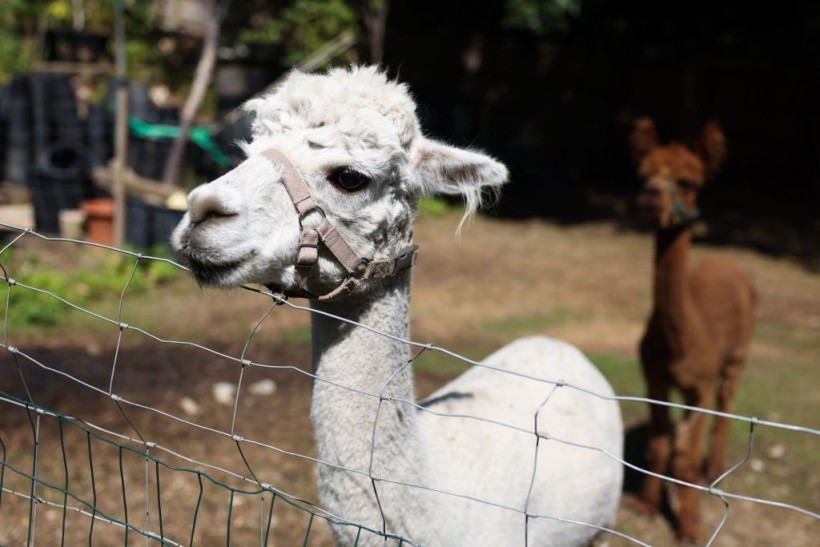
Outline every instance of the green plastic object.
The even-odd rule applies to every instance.
[[[150,139],[176,138],[181,134],[181,129],[178,125],[160,124],[152,124],[132,116],[129,119],[129,126],[131,133],[141,138]],[[189,140],[208,153],[215,162],[219,165],[225,167],[230,165],[230,160],[221,150],[218,145],[211,136],[211,130],[206,126],[193,126],[189,131],[188,136]]]

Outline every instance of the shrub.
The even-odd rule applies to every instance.
[[[74,270],[59,269],[45,264],[35,257],[26,257],[16,263],[11,256],[11,251],[6,251],[0,258],[0,264],[9,265],[13,264],[15,268],[7,268],[10,278],[15,279],[18,285],[10,286],[0,280],[0,297],[2,301],[4,321],[13,326],[54,326],[72,308],[60,298],[79,306],[84,307],[93,302],[118,299],[126,286],[128,294],[141,293],[168,282],[175,278],[181,270],[172,263],[148,259],[140,260],[135,270],[136,259],[130,256],[115,254],[108,254],[95,257],[91,264]],[[6,318],[6,301],[10,312]]]

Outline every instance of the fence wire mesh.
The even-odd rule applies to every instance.
[[[534,437],[532,465],[542,442],[562,443],[600,454],[602,458],[640,474],[652,473],[596,446],[585,446],[487,417],[446,415],[411,400],[392,397],[385,391],[367,392],[323,378],[299,365],[257,361],[251,357],[263,325],[274,314],[326,314],[251,286],[242,289],[264,302],[238,352],[227,350],[225,343],[165,338],[128,311],[137,300],[151,302],[151,293],[135,291],[149,274],[144,265],[161,263],[173,269],[186,270],[172,260],[77,240],[44,236],[33,231],[1,223],[0,227],[9,235],[0,249],[0,282],[5,286],[0,383],[0,537],[0,544],[126,544],[141,537],[147,543],[182,545],[221,543],[325,545],[331,543],[327,523],[355,528],[358,541],[368,536],[381,537],[401,545],[416,545],[413,539],[394,535],[384,527],[369,527],[326,512],[316,500],[315,466],[325,466],[368,477],[377,493],[381,485],[390,484],[426,489],[520,513],[525,527],[531,519],[552,519],[597,528],[629,544],[648,545],[634,534],[568,519],[558,515],[532,513],[528,506],[512,506],[458,492],[440,490],[380,475],[371,467],[359,470],[316,459],[312,447],[269,436],[253,424],[255,415],[272,410],[257,402],[275,388],[269,378],[297,377],[305,390],[314,382],[324,382],[378,401],[403,405],[441,418],[473,420]],[[25,240],[35,240],[46,257],[53,245],[75,245],[78,251],[121,257],[126,272],[121,283],[108,288],[113,306],[103,306],[104,296],[96,295],[80,304],[76,295],[90,290],[81,283],[59,288],[37,283],[36,268],[12,262],[11,252]],[[820,431],[808,427],[629,396],[614,396],[620,404],[653,404],[721,416],[747,425],[744,455],[710,485],[687,483],[666,475],[657,475],[670,484],[683,484],[721,501],[722,515],[709,534],[708,545],[715,542],[725,525],[733,503],[739,501],[779,508],[819,520],[818,512],[786,501],[749,496],[721,488],[726,478],[750,463],[758,430],[766,427],[818,438]],[[113,339],[113,350],[97,348],[92,341],[84,354],[62,354],[58,332],[51,344],[29,349],[17,341],[15,314],[25,313],[14,297],[24,291],[72,310],[71,321],[90,326],[95,338]],[[412,349],[408,365],[433,352],[471,367],[493,367],[433,344],[401,339],[340,317],[329,317],[392,339]],[[196,380],[211,363],[231,382],[213,383],[214,395],[224,402],[218,417],[208,416],[188,394],[202,389]],[[573,390],[590,397],[614,399],[561,380],[520,376],[550,388],[539,412],[549,411],[549,400],[557,390]],[[143,350],[146,344],[177,349],[174,360],[158,359]],[[157,398],[156,377],[161,369],[161,382],[175,382]],[[173,301],[157,305],[184,318],[185,310],[173,310]],[[280,408],[275,419],[285,422],[294,418]],[[277,482],[296,485],[293,493],[277,487]],[[226,443],[233,448],[227,452],[210,449]],[[141,358],[124,357],[138,346]],[[133,367],[144,369],[142,374],[133,374]]]

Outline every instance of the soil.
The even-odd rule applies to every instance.
[[[139,528],[146,526],[179,544],[256,544],[267,538],[270,545],[333,545],[327,522],[300,508],[318,504],[314,445],[310,420],[309,312],[279,306],[268,315],[245,349],[249,334],[272,305],[269,299],[247,290],[215,291],[201,289],[184,277],[167,286],[123,301],[124,329],[78,313],[51,329],[10,329],[4,344],[20,350],[0,354],[0,390],[89,424],[85,428],[4,401],[0,415],[0,438],[6,462],[0,506],[0,545],[56,544],[64,532],[65,544],[91,543],[105,545],[144,540],[137,533],[73,511],[62,511],[64,487],[79,499],[68,504],[120,520]],[[453,236],[455,215],[422,217],[415,236],[422,252],[415,271],[412,322],[413,338],[479,358],[513,338],[512,332],[533,330],[568,340],[587,353],[633,357],[649,306],[651,243],[648,234],[625,232],[608,223],[560,226],[538,221],[511,222],[479,218],[457,240]],[[820,276],[784,258],[774,259],[750,250],[720,248],[753,275],[762,299],[757,319],[820,333]],[[800,513],[732,499],[726,523],[719,527],[725,511],[721,500],[704,494],[704,539],[720,527],[715,546],[810,545],[817,536],[817,521]],[[661,516],[651,520],[632,511],[630,503],[634,481],[628,481],[615,530],[654,546],[675,544],[670,520]],[[81,263],[85,250],[26,237],[16,245],[41,256],[43,262],[62,266]],[[417,395],[427,395],[454,375],[452,368],[423,367],[417,374]],[[796,489],[817,487],[820,469],[787,472],[782,481]],[[784,352],[777,344],[756,341],[752,351],[777,360]],[[627,451],[640,454],[640,421],[631,420]],[[32,483],[20,475],[37,470],[36,496],[49,503],[28,504]],[[270,511],[271,495],[257,495],[259,481],[281,492]],[[221,384],[239,385],[241,397],[219,398]],[[804,382],[814,401],[820,401],[817,375]],[[152,442],[149,452],[160,464],[137,453],[146,450],[140,439]],[[241,367],[243,357],[267,367]],[[632,545],[627,539],[611,538],[611,545]],[[99,304],[109,318],[117,306]],[[696,256],[715,249],[697,249]],[[109,386],[120,399],[109,397]]]

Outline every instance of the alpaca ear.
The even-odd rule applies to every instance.
[[[482,189],[499,187],[508,180],[508,170],[503,164],[480,152],[458,148],[430,139],[422,138],[412,154],[411,162],[415,171],[420,195],[444,194],[449,195],[464,195],[469,209],[474,209],[481,204]]]
[[[629,144],[633,161],[637,163],[653,148],[659,144],[659,137],[653,120],[648,117],[641,117],[634,120],[633,125],[633,129],[629,137]]]
[[[699,155],[703,160],[707,168],[708,174],[713,174],[719,170],[727,156],[725,135],[718,122],[714,120],[710,120],[705,123],[701,131],[696,147],[695,147]]]

